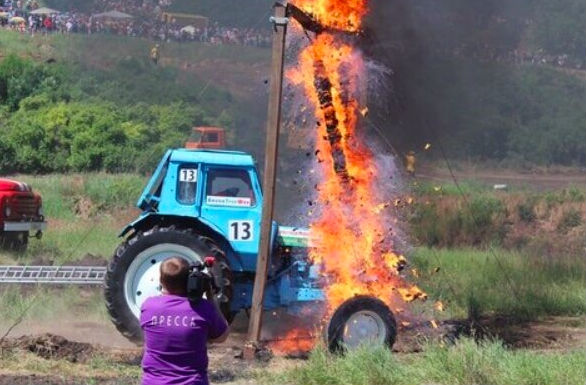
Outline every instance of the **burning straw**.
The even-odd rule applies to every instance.
[[[354,35],[360,32],[361,20],[367,12],[366,0],[295,0],[295,5],[305,13],[301,22],[305,28],[313,31],[308,45],[300,51],[298,65],[287,73],[289,80],[302,88],[314,111],[316,120],[316,153],[328,154],[320,164],[321,169],[317,192],[317,203],[321,211],[311,224],[312,231],[320,245],[311,251],[312,259],[323,266],[323,273],[328,281],[325,289],[329,311],[333,311],[346,300],[356,295],[370,295],[381,299],[393,309],[418,298],[425,298],[425,294],[417,287],[408,283],[399,274],[406,263],[405,259],[394,251],[392,235],[396,219],[387,211],[374,210],[382,203],[388,200],[381,188],[381,176],[386,174],[359,133],[361,111],[367,111],[363,95],[366,66],[362,52],[356,47]]]

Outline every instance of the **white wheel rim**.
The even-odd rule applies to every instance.
[[[166,259],[175,256],[180,257],[186,260],[190,263],[203,262],[204,256],[200,255],[191,249],[181,245],[169,243],[165,243],[156,245],[146,249],[137,255],[130,265],[125,275],[124,284],[124,294],[126,302],[134,315],[139,319],[140,317],[140,308],[143,302],[149,297],[161,294],[161,289],[159,281],[160,275],[160,263]]]
[[[348,319],[344,326],[343,339],[344,345],[349,348],[354,348],[364,343],[381,345],[384,344],[386,337],[386,327],[381,317],[375,312],[367,310],[363,310],[355,313]]]

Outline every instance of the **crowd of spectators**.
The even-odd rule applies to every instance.
[[[37,0],[0,0],[0,26],[34,34],[39,33],[55,33],[108,34],[137,37],[141,37],[163,42],[172,41],[194,41],[215,44],[232,44],[265,47],[270,45],[270,33],[266,31],[247,28],[233,28],[221,26],[217,23],[211,22],[201,26],[185,25],[179,24],[173,17],[166,20],[162,17],[164,11],[170,4],[170,0],[158,0],[157,2],[146,0],[99,0],[90,12],[81,12],[74,10],[52,14],[40,15],[30,14],[39,7]],[[95,16],[100,12],[113,10],[125,13],[133,17],[123,18],[112,18]]]
[[[447,55],[471,58],[483,62],[511,63],[520,64],[547,65],[562,68],[582,70],[586,69],[586,60],[582,57],[576,57],[566,54],[551,54],[542,49],[499,49],[487,44],[473,43],[475,44],[462,44],[456,47],[446,47],[440,48],[440,44],[436,45],[435,51]]]

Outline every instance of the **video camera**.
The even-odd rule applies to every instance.
[[[190,266],[187,282],[187,296],[190,301],[195,302],[199,301],[202,298],[204,293],[211,291],[216,286],[213,278],[206,268],[211,268],[215,261],[213,257],[206,257],[203,263],[197,262]]]

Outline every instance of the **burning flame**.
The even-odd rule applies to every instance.
[[[368,11],[367,6],[367,0],[297,0],[292,2],[302,10],[311,15],[323,26],[342,31],[355,32],[359,31],[362,19]]]
[[[316,35],[307,47],[301,51],[297,67],[287,72],[287,76],[292,83],[301,86],[314,109],[317,122],[316,153],[327,154],[320,163],[322,180],[319,184],[317,202],[322,211],[314,213],[311,229],[320,244],[309,253],[313,260],[323,266],[323,274],[329,280],[325,289],[329,310],[333,311],[346,300],[357,295],[367,295],[377,297],[396,310],[401,303],[427,297],[420,289],[406,282],[398,273],[406,264],[404,257],[393,252],[388,213],[382,210],[392,203],[380,204],[379,193],[377,189],[379,171],[372,153],[356,132],[359,116],[366,114],[368,110],[360,107],[358,100],[365,77],[365,63],[361,52],[349,42],[348,33],[360,32],[362,18],[367,12],[366,0],[297,0],[293,3],[325,27],[326,31]]]
[[[279,339],[274,341],[269,344],[272,351],[279,354],[289,353],[302,353],[310,351],[316,345],[316,337],[311,335],[307,330],[301,329],[294,329],[289,331],[286,335]]]

